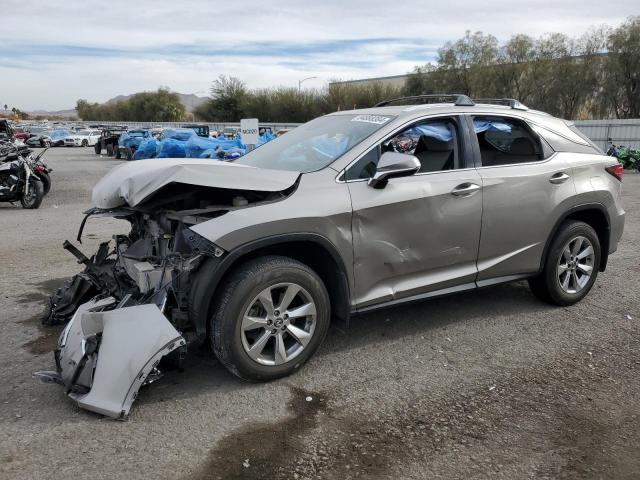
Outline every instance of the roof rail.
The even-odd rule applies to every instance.
[[[474,102],[480,104],[492,104],[508,106],[512,109],[525,110],[529,110],[527,106],[523,105],[522,103],[515,99],[509,98],[480,98],[476,99],[473,99]]]
[[[380,107],[401,101],[412,100],[440,100],[449,103],[453,103],[457,106],[471,106],[475,105],[474,101],[470,99],[467,95],[461,94],[426,94],[424,95],[419,95],[403,97],[387,100],[378,103],[373,107]]]

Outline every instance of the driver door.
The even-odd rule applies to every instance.
[[[354,298],[357,310],[381,303],[390,302],[475,287],[476,265],[480,235],[482,204],[481,177],[473,166],[471,155],[465,154],[464,125],[456,116],[419,121],[391,137],[369,151],[347,169],[344,177],[352,199],[352,225],[355,281]],[[372,175],[380,155],[398,145],[404,148],[411,142],[409,150],[401,153],[414,154],[421,162],[421,170],[412,176],[391,179],[384,189],[374,189],[367,184],[367,178]],[[443,135],[443,125],[450,131],[450,137]],[[405,133],[409,130],[413,141],[408,143]]]

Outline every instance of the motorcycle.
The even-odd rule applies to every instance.
[[[37,209],[42,202],[44,195],[44,188],[43,183],[34,171],[31,162],[34,160],[27,160],[21,154],[18,147],[9,142],[2,142],[0,145],[0,201],[11,202],[19,201],[24,209]]]
[[[42,161],[43,154],[47,151],[49,147],[47,147],[34,158],[29,154],[25,159],[31,163],[31,166],[34,173],[40,180],[43,185],[44,196],[48,194],[51,188],[51,178],[49,174],[54,170],[50,168]]]
[[[606,155],[617,158],[623,165],[625,169],[630,169],[634,168],[640,171],[640,149],[635,149],[623,146],[618,146],[612,143],[611,139],[609,139],[609,147],[606,153]]]

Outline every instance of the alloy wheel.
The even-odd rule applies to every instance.
[[[298,356],[306,347],[313,336],[316,325],[316,306],[309,292],[299,285],[294,283],[280,283],[263,289],[250,303],[242,318],[241,332],[241,339],[245,351],[252,360],[260,364],[271,366],[284,364]]]
[[[595,258],[595,252],[590,240],[583,236],[578,236],[571,239],[567,242],[562,250],[558,260],[557,271],[557,276],[559,284],[563,291],[570,294],[575,294],[581,291],[588,283],[593,273]]]

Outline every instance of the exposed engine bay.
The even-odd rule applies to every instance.
[[[87,220],[92,217],[112,217],[129,221],[132,230],[126,235],[114,235],[112,239],[101,244],[97,252],[89,258],[67,240],[63,245],[85,268],[51,296],[49,310],[42,323],[49,325],[69,323],[60,337],[55,355],[57,371],[37,373],[42,380],[62,384],[80,406],[114,418],[121,418],[127,415],[140,386],[157,380],[161,374],[157,366],[161,358],[173,352],[179,358],[184,357],[190,345],[201,344],[205,341],[203,328],[197,328],[190,312],[189,295],[193,280],[200,266],[206,259],[223,257],[227,252],[189,228],[194,225],[225,215],[229,212],[283,199],[295,189],[295,180],[285,189],[276,191],[239,189],[174,182],[164,169],[162,177],[163,183],[137,203],[131,199],[127,202],[120,196],[122,205],[90,208],[85,214],[76,240],[80,243]],[[100,202],[95,197],[109,191],[105,185],[113,171],[94,188],[94,204]],[[132,195],[135,181],[130,177],[112,183],[112,190],[126,185]],[[173,159],[167,166],[175,174],[177,162]],[[108,194],[110,205],[115,197]],[[146,189],[149,185],[148,178],[143,184]],[[185,173],[178,166],[179,175]],[[267,178],[264,186],[270,187]]]

